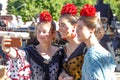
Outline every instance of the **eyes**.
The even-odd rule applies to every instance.
[[[77,25],[77,29],[82,29],[84,27],[81,25]]]
[[[46,30],[42,30],[41,32],[40,28],[38,31],[37,29],[37,33],[42,33],[45,34],[50,32]]]
[[[59,25],[60,29],[61,28],[66,26],[66,24],[62,23],[60,24]]]

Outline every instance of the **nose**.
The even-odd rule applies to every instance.
[[[78,31],[80,30],[76,29],[76,33],[78,33]]]
[[[64,25],[63,24],[59,24],[59,29],[63,29],[64,27]]]
[[[39,35],[43,35],[43,32],[40,32]]]
[[[60,31],[64,28],[61,27],[60,26],[58,30]]]

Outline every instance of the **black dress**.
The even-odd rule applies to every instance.
[[[58,80],[58,77],[61,71],[62,67],[62,61],[64,56],[64,52],[62,48],[59,48],[55,54],[50,60],[45,60],[42,56],[41,57],[38,53],[35,46],[29,46],[25,48],[24,47],[24,51],[25,53],[23,57],[25,58],[14,59],[13,58],[11,62],[13,63],[10,64],[10,58],[9,61],[8,65],[9,65],[14,64],[13,67],[14,65],[14,68],[13,69],[7,68],[9,70],[8,73],[11,78],[11,79],[22,80]],[[15,65],[15,62],[16,63],[20,63],[20,64],[22,67]],[[17,66],[16,70],[17,69],[16,73],[12,71],[15,70],[15,66],[16,68]],[[19,51],[15,50],[18,52],[18,56],[20,52],[21,51],[17,50]],[[27,61],[27,63],[24,62]],[[21,74],[22,76],[22,77],[20,76]],[[23,65],[26,64],[28,65]]]

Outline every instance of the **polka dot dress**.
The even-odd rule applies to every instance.
[[[75,80],[80,80],[81,76],[81,72],[83,63],[83,56],[77,56],[69,60],[64,62],[63,66],[65,71],[68,73],[69,73],[69,75],[73,76]]]
[[[34,46],[30,46],[26,49],[27,51],[27,52],[24,51],[26,50],[22,51],[24,50],[16,50],[16,51],[18,54],[18,58],[15,59],[9,58],[7,64],[7,72],[8,70],[7,74],[11,79],[12,80],[58,80],[58,77],[62,69],[62,61],[64,57],[64,55],[63,50],[59,49],[48,63],[43,62],[45,61],[43,57],[39,55],[37,51]],[[27,53],[28,52],[29,53],[29,57]]]
[[[82,66],[84,61],[84,57],[86,49],[85,44],[83,43],[81,43],[71,55],[67,58],[67,56],[65,56],[63,63],[63,67],[66,73],[73,77],[74,79],[75,80],[80,80],[82,76],[82,72],[81,74],[82,70]]]
[[[14,59],[15,58],[10,58],[9,56],[8,60],[6,64],[7,68],[7,75],[10,79],[15,80],[13,79],[18,80],[30,80],[30,75],[29,77],[30,71],[29,67],[30,65],[25,59],[25,52],[21,50],[22,51],[18,50],[20,51],[17,50],[17,51],[20,55],[19,54],[18,58]]]

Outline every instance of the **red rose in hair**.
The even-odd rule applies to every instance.
[[[64,5],[61,11],[61,15],[66,14],[76,15],[77,13],[77,7],[73,4],[67,3],[69,4]]]
[[[40,21],[47,22],[51,22],[52,21],[52,17],[50,13],[47,11],[42,11],[40,14]]]
[[[84,16],[88,17],[92,16],[90,17],[95,16],[96,12],[96,9],[93,5],[87,4],[85,5],[84,6],[81,10],[80,12],[80,16]]]

